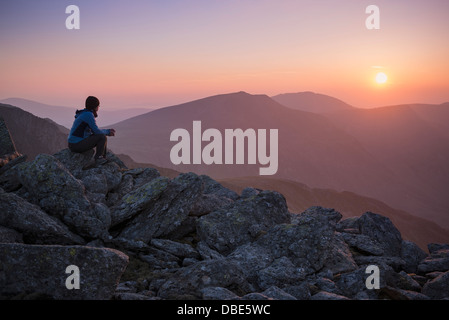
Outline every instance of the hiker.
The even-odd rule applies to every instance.
[[[93,96],[89,96],[86,100],[85,105],[85,109],[76,111],[74,123],[73,124],[68,139],[68,147],[72,152],[81,153],[85,152],[96,147],[96,152],[94,158],[85,167],[85,168],[96,165],[101,165],[109,162],[106,158],[107,136],[115,136],[115,129],[98,129],[95,118],[97,117],[100,104],[99,99]]]

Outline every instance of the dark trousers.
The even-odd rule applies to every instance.
[[[91,149],[96,148],[95,160],[102,156],[106,156],[107,139],[106,135],[102,134],[95,134],[97,135],[92,135],[77,143],[69,143],[69,148],[72,152],[81,153],[85,152]]]

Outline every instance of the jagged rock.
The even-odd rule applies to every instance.
[[[381,289],[379,294],[383,299],[388,298],[386,299],[397,300],[427,300],[431,299],[429,297],[418,292],[407,290],[396,288],[389,286],[387,286]]]
[[[309,300],[311,296],[309,285],[310,284],[306,281],[305,281],[298,284],[284,287],[283,290],[294,297],[298,300]]]
[[[298,224],[278,224],[269,229],[266,234],[262,236],[255,241],[238,247],[235,251],[228,255],[227,259],[239,265],[247,278],[260,288],[265,289],[272,285],[281,286],[293,285],[307,276],[323,268],[328,260],[330,253],[334,251],[334,245],[338,242],[334,242],[335,226],[341,216],[337,211],[317,207],[313,207],[304,212],[294,221]]]
[[[43,211],[37,206],[30,203],[18,196],[12,193],[0,192],[0,226],[6,227],[18,231],[23,235],[23,239],[26,243],[35,244],[84,244],[85,242],[82,238],[77,235],[70,232],[66,226],[56,219],[51,217]]]
[[[430,255],[420,262],[418,266],[418,272],[423,273],[428,273],[436,271],[446,272],[445,271],[449,270],[449,244],[440,244],[432,243],[428,245]]]
[[[202,194],[194,206],[189,214],[192,216],[202,216],[214,211],[220,208],[225,208],[232,205],[235,202],[231,199],[227,198],[218,196],[214,194]]]
[[[441,250],[449,250],[449,244],[433,243],[429,243],[428,245],[428,249],[431,254],[436,253]]]
[[[200,178],[203,183],[203,189],[204,187],[203,193],[206,194],[212,194],[220,198],[225,198],[233,200],[237,200],[240,196],[235,192],[225,187],[210,177],[206,175],[201,175]]]
[[[180,258],[179,258],[174,255],[159,249],[150,248],[146,254],[139,255],[139,258],[143,261],[147,262],[153,269],[176,269],[180,267],[181,262]]]
[[[13,229],[8,228],[0,225],[0,243],[23,243],[23,239],[22,234]]]
[[[401,253],[402,239],[401,235],[399,231],[393,224],[389,218],[381,215],[370,212],[365,212],[358,220],[357,218],[357,223],[361,234],[365,235],[369,237],[374,241],[377,242],[384,252],[383,255],[390,256],[400,256]]]
[[[265,289],[269,288],[273,286],[281,286],[292,285],[297,283],[305,278],[303,273],[301,269],[297,268],[287,257],[282,257],[275,260],[267,267],[260,270],[256,272],[256,278],[257,284],[261,289]]]
[[[405,272],[412,273],[417,273],[419,263],[428,256],[418,245],[410,241],[404,240],[402,243],[401,259],[405,262],[403,269]]]
[[[137,239],[148,243],[153,237],[162,237],[168,234],[179,226],[187,218],[189,213],[196,202],[202,191],[202,182],[196,174],[192,173],[182,174],[170,181],[168,185],[161,196],[127,224],[120,234],[120,237],[131,239]]]
[[[158,170],[154,168],[135,168],[137,169],[126,170],[128,171],[124,172],[124,176],[131,176],[133,179],[133,187],[134,189],[138,188],[147,183],[161,176]]]
[[[190,245],[181,243],[166,239],[151,239],[151,245],[157,248],[167,252],[181,258],[199,258],[200,256],[198,252]]]
[[[261,293],[254,292],[245,295],[240,298],[242,300],[273,300],[273,299]]]
[[[422,293],[432,299],[449,299],[449,271],[446,271],[434,279],[430,281],[425,284],[422,290]]]
[[[395,275],[394,283],[397,288],[405,290],[412,291],[420,292],[421,290],[421,285],[408,274],[403,271],[401,271]]]
[[[341,233],[346,243],[354,250],[362,254],[369,255],[374,255],[379,256],[384,254],[384,250],[380,247],[378,243],[366,235],[360,234],[355,234],[344,232]]]
[[[243,244],[255,239],[272,226],[281,223],[286,223],[290,222],[290,216],[287,207],[285,198],[280,193],[269,191],[264,191],[254,197],[236,200],[232,206],[215,211],[199,218],[197,226],[197,231],[201,240],[205,242],[212,248],[221,253],[229,253],[234,249]]]
[[[355,256],[354,259],[359,266],[368,265],[380,265],[385,264],[392,267],[394,270],[399,271],[403,269],[406,264],[404,260],[403,261],[400,257],[388,256]]]
[[[418,272],[423,274],[432,272],[437,271],[445,272],[445,271],[449,270],[449,246],[442,244],[428,244],[430,255],[420,262],[418,266]]]
[[[222,255],[216,251],[210,248],[205,242],[201,241],[197,243],[196,249],[200,255],[203,260],[220,259],[224,258],[223,255]]]
[[[279,288],[275,286],[272,286],[270,287],[261,293],[262,295],[266,296],[275,300],[298,300],[293,296],[291,295]]]
[[[108,236],[108,230],[110,223],[110,215],[109,210],[106,206],[99,204],[91,204],[84,194],[85,189],[81,182],[74,177],[56,158],[50,155],[41,154],[36,157],[34,161],[22,166],[19,172],[19,179],[30,195],[31,199],[41,207],[45,211],[61,220],[67,225],[76,229],[80,235],[92,238],[104,238]]]
[[[128,258],[125,254],[112,249],[77,246],[42,245],[8,244],[0,244],[0,295],[10,297],[20,294],[38,293],[52,299],[79,299],[84,300],[111,299],[121,276],[127,266]],[[66,273],[66,268],[71,265],[79,267],[79,277],[80,285],[79,289],[67,290],[66,283],[67,279],[72,273]]]
[[[125,221],[130,219],[153,206],[167,188],[169,184],[169,179],[165,177],[158,177],[123,196],[121,200],[111,211],[111,226],[114,226]]]
[[[336,233],[334,237],[334,241],[332,246],[331,251],[326,259],[325,264],[325,268],[334,274],[349,272],[357,269],[357,265],[353,258],[348,245],[345,241],[341,233]]]
[[[222,287],[207,287],[201,290],[202,295],[202,299],[207,300],[235,300],[239,299],[239,296],[227,289]]]
[[[243,295],[252,291],[241,270],[239,267],[223,259],[216,259],[212,260],[201,261],[193,265],[183,268],[178,271],[159,288],[158,296],[164,299],[172,299],[201,298],[203,289],[209,287],[223,287],[233,292],[237,295]]]
[[[92,149],[87,151],[83,153],[78,153],[72,152],[68,149],[64,149],[52,155],[57,159],[75,176],[79,174],[83,171],[83,167],[94,157],[95,151]],[[121,169],[127,169],[123,162],[114,154],[109,151],[105,154],[110,163],[114,163]],[[93,169],[89,169],[88,172]]]

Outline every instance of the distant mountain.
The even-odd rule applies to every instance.
[[[428,242],[441,243],[447,243],[449,240],[449,230],[442,228],[437,224],[427,219],[420,218],[412,215],[404,211],[395,209],[378,200],[371,198],[362,196],[352,192],[338,192],[334,190],[328,189],[311,188],[301,183],[292,180],[264,177],[242,177],[218,180],[222,185],[240,194],[244,188],[251,187],[263,190],[272,190],[277,191],[285,196],[290,211],[296,213],[300,213],[312,206],[322,206],[328,208],[333,208],[341,213],[344,218],[353,217],[357,217],[368,211],[378,213],[388,217],[398,228],[404,239],[412,241],[416,243],[426,250]]]
[[[64,148],[67,148],[67,143],[68,129],[60,125],[49,119],[43,119],[21,109],[10,105],[0,104],[0,115],[4,120],[11,134],[16,147],[17,151],[28,156],[28,160],[32,160],[38,154],[43,153],[52,154],[59,151]]]
[[[389,167],[391,171],[401,178],[403,183],[409,186],[414,191],[406,195],[408,199],[398,199],[394,193],[383,199],[394,206],[415,214],[443,222],[445,226],[449,226],[449,200],[447,196],[449,188],[449,133],[447,129],[449,121],[449,103],[438,105],[419,104],[390,106],[371,109],[361,109],[343,110],[337,113],[326,115],[332,123],[352,136],[356,137],[363,147],[367,150],[379,161]]]
[[[290,93],[280,94],[272,97],[272,99],[281,104],[285,106],[293,109],[317,113],[330,113],[343,110],[355,109],[352,106],[340,100],[333,97],[327,95],[310,92],[300,92],[296,93]]]
[[[76,110],[84,108],[84,106],[67,107],[65,106],[56,106],[44,104],[35,101],[19,98],[7,98],[9,99],[0,100],[0,103],[10,104],[16,106],[37,116],[43,118],[48,118],[65,127],[70,129],[73,123],[74,117]],[[101,127],[105,127],[117,122],[151,111],[151,108],[131,108],[120,110],[108,109],[108,106],[102,106],[97,119],[97,124]]]
[[[351,191],[361,195],[377,199],[391,206],[421,217],[429,218],[449,228],[447,197],[443,193],[448,189],[447,176],[449,157],[447,150],[449,145],[440,132],[444,122],[438,122],[435,114],[433,124],[418,115],[413,109],[387,108],[376,110],[368,110],[353,108],[342,108],[337,112],[320,114],[291,109],[284,106],[265,95],[256,95],[240,92],[213,96],[179,105],[159,109],[113,125],[118,134],[107,142],[114,152],[127,154],[140,163],[149,163],[183,172],[190,171],[209,175],[216,179],[259,175],[259,165],[207,165],[203,164],[173,165],[170,159],[170,150],[177,143],[170,141],[170,133],[177,128],[184,128],[192,134],[192,123],[196,120],[202,121],[202,131],[212,127],[223,133],[225,129],[279,129],[279,169],[275,177],[298,181],[314,188],[327,188],[339,191]],[[201,142],[203,147],[210,142]]]

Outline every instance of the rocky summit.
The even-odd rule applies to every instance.
[[[301,213],[290,213],[282,193],[247,187],[239,194],[226,188],[206,175],[183,173],[173,178],[164,177],[154,168],[128,169],[117,156],[108,151],[108,163],[83,171],[84,166],[93,157],[93,150],[80,155],[65,149],[55,154],[40,154],[32,162],[16,161],[0,170],[0,298],[5,299],[98,299],[135,300],[188,299],[241,300],[251,299],[300,300],[342,300],[377,299],[412,300],[449,299],[449,245],[430,243],[426,252],[410,241],[403,240],[399,231],[388,218],[371,212],[343,220],[339,212],[328,208],[312,207]]]

